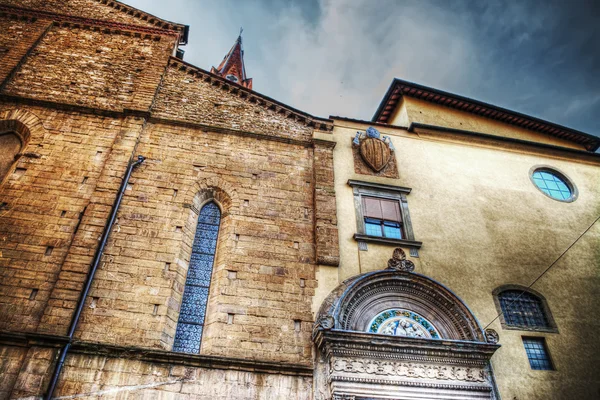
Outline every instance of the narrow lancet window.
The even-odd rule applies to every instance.
[[[173,351],[198,354],[199,353],[203,329],[213,265],[214,261],[221,215],[219,207],[212,202],[205,205],[200,211],[192,251],[178,322],[175,337]]]

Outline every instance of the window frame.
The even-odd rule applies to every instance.
[[[498,312],[501,325],[502,328],[508,330],[515,330],[536,332],[559,333],[558,329],[546,300],[545,297],[538,292],[529,288],[523,286],[510,284],[501,286],[495,289],[492,294],[493,294],[494,302]],[[515,325],[508,324],[505,317],[500,300],[500,294],[510,290],[514,290],[523,291],[538,298],[540,301],[544,315],[548,323],[548,327]]]
[[[197,207],[190,205],[189,208],[195,213],[195,227],[193,231],[190,253],[190,257],[187,270],[185,275],[184,288],[181,294],[180,306],[175,325],[175,330],[173,334],[173,342],[171,348],[172,352],[180,354],[201,354],[206,325],[206,318],[209,313],[209,304],[211,297],[211,292],[214,280],[213,276],[215,272],[216,261],[218,256],[219,243],[221,238],[223,221],[225,214],[222,206],[219,201],[213,197],[208,197]],[[193,250],[196,244],[196,237],[198,232],[202,210],[211,203],[215,205],[219,211],[219,223],[217,226],[217,234],[215,240],[215,248],[212,255],[213,259],[208,286],[206,286],[207,291],[206,298],[206,305],[204,311],[204,317],[201,324],[197,323],[187,322],[181,320],[181,314],[184,302],[192,262]],[[180,323],[187,325],[192,325],[201,326],[202,331],[200,337],[197,353],[185,351],[177,348],[177,334]],[[193,286],[202,286],[200,285],[190,285]]]
[[[521,336],[524,351],[531,370],[534,371],[556,371],[555,363],[550,353],[546,338],[542,336]],[[527,350],[526,341],[535,341],[540,342],[545,353],[546,358],[548,361],[550,368],[539,369],[532,366],[531,359]]]
[[[411,188],[402,187],[368,182],[353,180],[348,180],[348,184],[353,190],[357,229],[354,238],[359,244],[368,242],[408,247],[411,251],[411,255],[417,256],[416,250],[422,246],[422,242],[415,240],[413,229],[408,208],[407,195],[411,192]],[[365,219],[363,208],[363,197],[369,197],[397,201],[399,204],[399,208],[401,216],[401,231],[404,236],[404,239],[391,238],[383,236],[375,236],[366,234]]]
[[[545,196],[555,201],[566,203],[570,203],[576,201],[578,197],[579,193],[577,188],[573,182],[566,174],[554,167],[547,165],[536,165],[531,167],[529,171],[529,178],[534,187]],[[543,191],[537,184],[534,178],[534,172],[546,172],[550,174],[554,175],[563,181],[570,191],[572,195],[567,199],[559,199],[552,196]]]

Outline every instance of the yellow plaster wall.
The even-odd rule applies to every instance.
[[[445,127],[525,140],[566,147],[585,150],[584,146],[541,133],[518,127],[488,118],[442,106],[418,99],[405,96],[398,105],[396,111],[390,120],[391,125],[406,127],[413,122]]]
[[[336,120],[334,132],[334,161],[341,262],[336,274],[332,268],[317,272],[318,286],[312,310],[317,310],[323,298],[343,280],[360,273],[385,268],[395,246],[368,244],[368,251],[359,251],[353,236],[357,231],[352,189],[346,182],[351,179],[413,188],[408,200],[415,238],[423,242],[418,258],[410,258],[416,263],[416,272],[426,275],[447,286],[466,302],[484,327],[498,315],[491,292],[496,288],[508,284],[530,285],[600,214],[600,163],[555,157],[517,148],[506,149],[476,145],[433,135],[422,136],[399,129],[379,127],[380,133],[391,136],[396,149],[399,179],[380,178],[354,173],[351,142],[357,130],[365,130],[369,125]],[[600,221],[532,288],[545,295],[560,333],[542,333],[503,329],[497,319],[490,326],[500,334],[501,347],[491,359],[502,399],[592,399],[600,390],[599,367],[600,344],[598,337],[600,308],[598,304],[600,255]],[[556,167],[569,177],[579,190],[578,199],[571,203],[555,201],[542,194],[530,181],[530,169],[538,164]],[[530,369],[521,336],[545,336],[557,371],[534,371]]]

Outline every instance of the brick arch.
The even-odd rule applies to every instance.
[[[189,205],[198,213],[202,206],[213,199],[221,209],[222,215],[238,214],[240,204],[237,192],[231,184],[218,177],[212,177],[200,180],[196,182],[188,189],[184,195],[184,203]]]
[[[13,109],[11,110],[7,110],[0,113],[0,132],[15,132],[20,138],[22,142],[24,151],[27,145],[37,145],[42,143],[47,133],[46,129],[43,126],[41,119],[31,112],[23,110]]]

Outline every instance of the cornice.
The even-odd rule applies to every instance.
[[[0,16],[7,16],[12,18],[23,19],[34,21],[38,19],[52,21],[60,26],[69,26],[77,28],[92,29],[106,28],[103,31],[107,33],[125,33],[129,32],[133,33],[142,34],[152,37],[157,40],[162,36],[171,36],[180,37],[183,33],[183,29],[176,29],[147,27],[140,25],[134,25],[109,21],[68,15],[17,7],[0,5]]]
[[[595,136],[547,121],[500,107],[462,96],[446,92],[433,88],[395,78],[392,82],[380,104],[372,120],[381,123],[387,123],[397,106],[404,96],[410,97],[437,104],[441,106],[455,109],[465,112],[478,115],[482,117],[499,121],[509,125],[513,125],[533,131],[539,132],[583,145],[590,152],[596,151],[600,146],[600,137]]]
[[[131,346],[125,346],[79,341],[74,341],[70,350],[71,354],[82,354],[92,356],[99,356],[123,359],[132,359],[147,362],[183,365],[183,366],[215,369],[236,370],[263,373],[313,377],[313,366],[306,364],[298,364],[244,359],[216,356],[181,353]],[[43,334],[39,333],[28,333],[4,331],[0,331],[0,343],[16,346],[27,347],[36,346],[56,348],[69,342],[67,336]]]
[[[596,153],[588,151],[569,148],[555,145],[536,142],[520,139],[494,135],[478,132],[412,122],[408,128],[408,132],[423,133],[423,131],[432,131],[440,135],[451,135],[460,140],[468,140],[469,144],[492,145],[507,149],[518,148],[544,153],[564,158],[571,159],[575,158],[590,161],[596,163],[600,162],[600,153]]]

